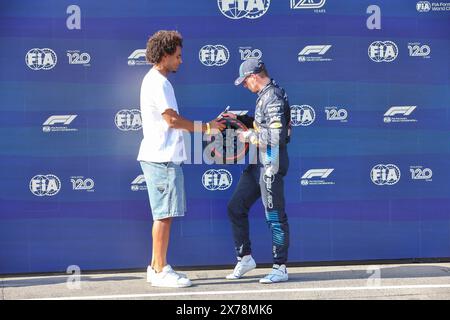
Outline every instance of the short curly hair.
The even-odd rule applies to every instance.
[[[146,58],[149,63],[156,64],[160,62],[165,54],[171,55],[175,53],[177,46],[182,47],[183,38],[179,32],[175,31],[160,30],[158,31],[150,37],[147,43],[146,52]]]

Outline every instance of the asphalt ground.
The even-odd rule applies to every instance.
[[[187,288],[163,288],[153,287],[147,282],[144,270],[137,272],[81,273],[79,277],[67,274],[35,276],[0,276],[1,289],[0,300],[48,299],[67,300],[218,300],[236,303],[248,300],[341,300],[450,300],[450,263],[418,263],[412,264],[365,265],[310,267],[288,267],[289,281],[275,284],[260,284],[258,280],[269,272],[271,268],[257,268],[238,280],[226,280],[225,277],[232,269],[202,270],[181,270],[174,267],[175,270],[186,273],[194,285]]]

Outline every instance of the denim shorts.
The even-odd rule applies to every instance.
[[[141,166],[147,186],[153,220],[159,220],[172,217],[179,217],[184,216],[186,209],[186,204],[184,184],[184,177],[182,169],[180,165],[172,162],[168,162],[158,163],[154,162],[140,161]]]

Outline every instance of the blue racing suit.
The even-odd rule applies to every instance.
[[[228,204],[228,215],[231,222],[236,253],[240,257],[251,253],[251,244],[249,236],[249,223],[248,214],[252,205],[261,197],[265,208],[266,221],[272,233],[273,257],[273,262],[277,264],[285,264],[288,258],[289,236],[289,228],[287,216],[285,211],[284,188],[284,177],[287,173],[289,165],[287,146],[290,138],[290,108],[287,96],[284,90],[272,80],[258,93],[256,104],[254,123],[254,136],[258,140],[259,156],[257,164],[250,164],[244,169],[237,186]]]

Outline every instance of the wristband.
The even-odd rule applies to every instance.
[[[208,123],[206,123],[206,128],[207,126],[206,133],[206,134],[210,134],[210,130],[211,132],[210,128],[210,124]]]

